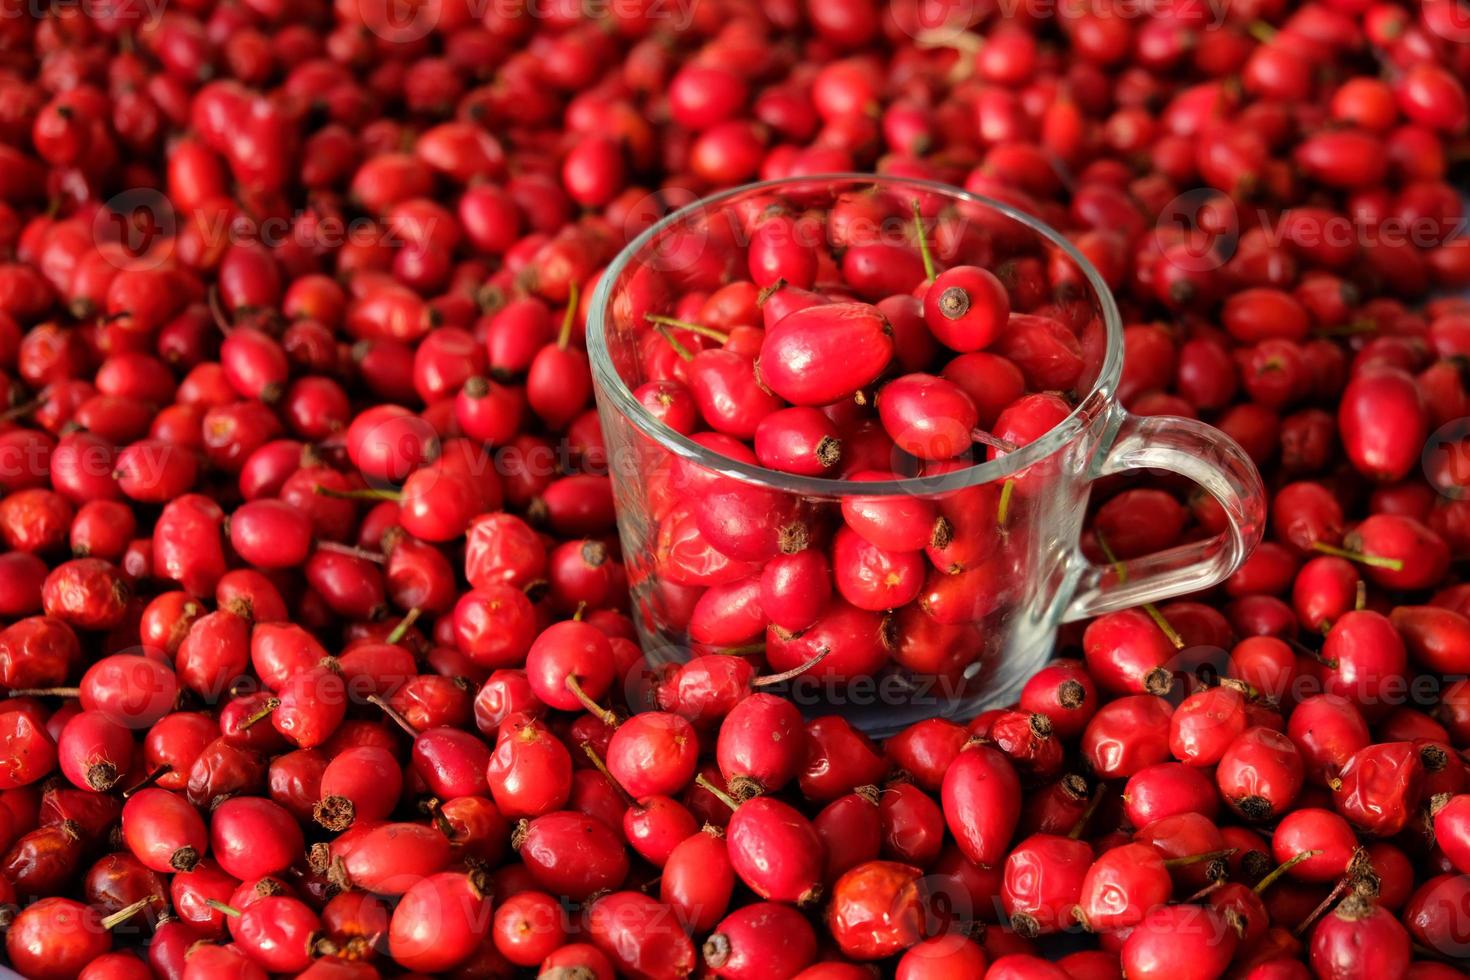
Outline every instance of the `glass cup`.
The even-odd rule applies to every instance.
[[[1048,658],[1059,624],[1208,588],[1231,575],[1261,539],[1265,496],[1253,463],[1230,437],[1197,420],[1129,415],[1115,396],[1124,355],[1121,316],[1101,276],[1063,235],[1010,206],[932,182],[857,174],[764,181],[705,198],[664,217],[630,243],[601,276],[587,320],[587,342],[638,628],[649,660],[658,665],[712,653],[746,656],[765,674],[791,672],[783,691],[810,713],[839,713],[872,735],[885,735],[924,717],[972,715],[987,706],[1013,701],[1026,678]],[[723,454],[665,424],[634,394],[642,384],[680,370],[675,360],[720,344],[648,319],[675,316],[681,298],[746,278],[753,227],[773,212],[798,216],[786,226],[798,247],[826,251],[815,288],[837,263],[877,292],[914,263],[920,234],[941,268],[975,264],[996,273],[1011,293],[1014,326],[1017,307],[1065,322],[1084,363],[1066,395],[1070,413],[1026,445],[977,445],[947,465],[926,465],[896,449],[882,466],[893,478],[855,480],[841,462],[832,469],[847,478],[793,475]],[[1218,535],[1124,562],[1096,565],[1078,547],[1091,486],[1100,477],[1147,470],[1175,473],[1207,490],[1219,503]],[[775,594],[777,573],[802,584],[821,563],[789,557],[814,548],[838,576],[853,573],[851,527],[881,535],[917,521],[933,528],[922,565],[919,595],[892,609],[858,608],[839,585],[813,624],[795,630],[770,623],[761,604],[761,579]],[[827,413],[860,431],[871,388]]]

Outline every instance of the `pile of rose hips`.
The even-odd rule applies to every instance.
[[[1470,591],[1455,569],[1470,552],[1470,300],[1470,240],[1461,233],[1470,23],[1461,0],[1198,3],[971,6],[927,0],[632,0],[606,5],[438,0],[405,11],[340,0],[25,5],[5,0],[0,12],[0,684],[0,887],[8,965],[30,979],[475,977],[987,980],[1452,979],[1470,954]],[[1127,320],[1121,400],[1135,413],[1200,416],[1238,439],[1271,488],[1269,540],[1217,591],[1069,629],[1016,703],[967,720],[927,719],[877,746],[837,715],[807,716],[769,689],[786,663],[721,632],[674,670],[651,669],[637,644],[583,339],[592,287],[620,247],[670,207],[750,179],[863,170],[946,181],[1012,204],[1063,230],[1111,286]],[[757,223],[725,295],[684,296],[650,341],[666,371],[644,401],[730,453],[786,470],[827,473],[837,440],[844,474],[893,469],[894,447],[936,465],[1034,439],[997,421],[1086,377],[1087,331],[1028,291],[1076,274],[1049,252],[1000,268],[954,267],[940,221],[886,253],[792,254],[765,225],[801,218],[778,210]],[[1199,490],[1158,482],[1098,484],[1084,547],[1100,561],[1126,560],[1219,532],[1219,508]],[[818,559],[835,584],[812,617],[761,618],[796,635],[839,600],[874,618],[952,572],[932,540],[862,536]],[[797,363],[839,323],[861,333],[832,388],[813,389]],[[705,526],[683,542],[715,561]],[[824,410],[861,393],[871,412]]]
[[[864,482],[951,473],[1033,442],[1066,418],[1097,376],[1106,346],[1101,318],[1073,260],[1018,223],[994,211],[946,201],[914,186],[857,183],[834,198],[799,185],[704,208],[692,228],[672,227],[648,264],[635,267],[612,291],[613,331],[632,333],[638,367],[632,395],[651,415],[711,453],[783,473]],[[831,502],[723,478],[714,471],[667,454],[637,475],[642,503],[650,513],[649,553],[628,563],[636,614],[697,652],[761,651],[770,668],[838,682],[873,676],[890,664],[961,687],[968,671],[994,658],[1021,593],[1028,525],[1056,474],[1055,461],[1038,463],[1005,480],[934,498],[851,495]]]

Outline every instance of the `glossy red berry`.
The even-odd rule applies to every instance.
[[[939,342],[952,349],[963,352],[978,351],[990,345],[1005,327],[1011,304],[1004,286],[990,271],[974,266],[956,266],[940,274],[929,287],[924,297],[924,316],[926,324]]]
[[[1021,794],[1019,780],[1009,760],[995,748],[977,742],[966,746],[945,775],[942,791],[943,812],[948,826],[965,855],[977,864],[992,865],[1000,863],[1019,818]]]

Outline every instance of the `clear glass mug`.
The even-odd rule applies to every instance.
[[[1023,681],[1049,656],[1058,624],[1208,588],[1231,575],[1261,539],[1265,497],[1255,466],[1233,440],[1202,422],[1185,418],[1131,416],[1115,397],[1122,364],[1122,322],[1113,298],[1096,270],[1062,235],[1013,207],[932,182],[856,174],[764,181],[705,198],[666,216],[630,243],[602,275],[589,310],[587,342],[638,628],[649,659],[657,666],[709,652],[748,656],[765,672],[798,671],[783,690],[808,712],[841,714],[872,735],[884,735],[927,716],[965,717],[1015,698]],[[671,315],[682,293],[714,290],[734,276],[745,279],[752,218],[776,204],[795,214],[818,215],[848,195],[873,195],[883,205],[868,210],[883,217],[841,229],[844,246],[913,243],[921,214],[926,238],[943,268],[968,263],[1004,273],[1034,259],[1071,273],[1052,276],[1052,295],[1034,298],[1078,323],[1085,368],[1071,390],[1072,413],[1033,442],[970,466],[914,476],[917,460],[897,457],[886,468],[902,478],[872,482],[792,475],[721,455],[670,428],[648,411],[632,392],[650,378],[651,345],[668,344],[647,318]],[[931,509],[974,546],[969,564],[942,569],[931,563],[920,597],[895,610],[859,610],[836,596],[816,625],[797,635],[775,628],[723,649],[693,640],[688,629],[691,612],[710,587],[722,588],[720,601],[746,602],[769,559],[727,556],[708,544],[699,527],[711,508],[734,500],[748,521],[801,514],[798,541],[780,540],[779,550],[827,548],[845,510]],[[1169,471],[1198,485],[1217,498],[1226,527],[1214,537],[1105,567],[1090,562],[1078,546],[1091,485],[1099,477],[1139,470]],[[807,222],[812,244],[826,246],[827,221]]]

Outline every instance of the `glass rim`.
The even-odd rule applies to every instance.
[[[835,173],[756,181],[701,198],[666,215],[627,244],[602,273],[590,302],[586,328],[587,349],[596,391],[637,428],[663,448],[692,463],[757,486],[803,496],[836,497],[860,492],[865,496],[923,496],[956,491],[1003,479],[1054,454],[1087,426],[1089,406],[1101,395],[1105,401],[1115,388],[1122,370],[1122,319],[1111,291],[1090,261],[1058,231],[1036,217],[997,200],[936,181],[916,178],[854,173]],[[703,446],[657,419],[639,402],[613,364],[604,326],[616,283],[636,256],[659,236],[698,213],[748,194],[808,186],[852,184],[909,188],[989,208],[1021,224],[1069,256],[1093,290],[1102,316],[1106,342],[1102,364],[1087,395],[1080,397],[1070,413],[1040,437],[1012,453],[944,473],[877,481],[801,476],[746,463]]]

